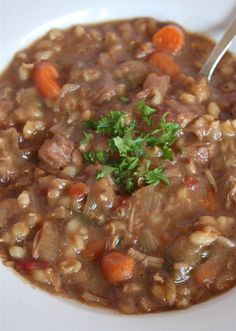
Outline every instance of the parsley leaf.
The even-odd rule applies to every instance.
[[[111,175],[114,170],[114,167],[106,165],[105,165],[101,168],[103,169],[98,170],[96,176],[96,178],[97,180],[106,176]]]
[[[100,163],[105,164],[107,162],[108,158],[108,156],[106,152],[102,150],[100,152],[99,150],[96,154],[96,158]]]
[[[153,134],[158,133],[158,139],[157,144],[164,146],[164,145],[171,146],[175,141],[181,129],[179,124],[177,123],[171,122],[167,122],[166,118],[168,114],[169,113],[165,113],[162,117],[160,121],[160,123],[157,129],[155,130],[154,130]]]
[[[127,193],[131,193],[133,191],[135,184],[134,186],[134,181],[132,177],[129,177],[125,182],[125,190]]]
[[[119,166],[119,170],[123,171],[123,172],[128,170],[129,171],[135,170],[140,163],[140,162],[139,158],[134,156],[132,157],[133,156],[129,157],[131,156],[125,156],[127,157],[123,158]]]
[[[180,124],[172,122],[168,122],[166,119],[168,113],[165,113],[161,118],[159,126],[154,131],[149,134],[145,135],[145,140],[148,145],[152,147],[157,146],[161,147],[163,154],[163,158],[173,161],[173,150],[169,147],[174,143],[178,136],[181,130]]]
[[[83,155],[85,160],[91,163],[94,163],[95,161],[95,153],[92,151],[85,151]]]
[[[171,161],[173,161],[173,151],[169,146],[165,145],[164,145],[162,149],[163,154],[163,158],[167,159]]]
[[[120,98],[120,102],[124,105],[125,105],[129,102],[129,98],[125,96],[121,96]]]
[[[172,122],[168,122],[166,118],[168,114],[164,114],[160,120],[159,124],[155,130],[149,130],[152,132],[145,133],[137,129],[137,122],[133,119],[128,125],[125,120],[126,113],[122,111],[111,111],[106,115],[101,117],[97,122],[91,121],[84,122],[87,128],[95,130],[97,134],[109,136],[106,139],[107,144],[104,150],[96,152],[92,151],[88,151],[84,153],[84,157],[88,162],[103,165],[101,169],[97,171],[96,178],[98,179],[106,176],[111,175],[115,183],[124,191],[130,193],[136,189],[140,185],[158,185],[161,181],[169,185],[169,181],[162,168],[149,169],[152,163],[149,155],[145,148],[148,146],[154,147],[156,146],[162,150],[162,156],[164,159],[173,160],[173,154],[172,145],[178,137],[180,130],[179,124]],[[150,107],[144,101],[140,101],[137,106],[144,120],[148,125],[152,125],[151,115],[155,113],[156,109]],[[88,142],[93,135],[85,132],[83,141]]]
[[[143,118],[144,121],[149,125],[153,124],[152,123],[152,119],[149,117],[157,111],[156,109],[149,106],[145,103],[146,102],[142,100],[138,102],[137,106],[140,113]]]
[[[84,129],[89,129],[96,130],[97,126],[97,125],[96,121],[88,120],[84,121],[83,120],[83,124],[82,122]]]
[[[123,136],[126,128],[125,121],[126,113],[122,111],[111,111],[105,116],[101,117],[97,124],[97,132],[104,135],[116,135]]]
[[[118,136],[116,137],[111,139],[110,144],[111,147],[114,151],[115,149],[116,148],[121,155],[124,155],[128,153],[130,149],[128,142],[125,138],[122,138]]]
[[[144,175],[144,179],[146,184],[151,185],[151,184],[156,185],[157,185],[162,181],[168,185],[170,185],[170,184],[169,180],[165,174],[163,169],[159,168],[154,168],[156,169],[146,171],[146,173]]]
[[[92,134],[85,132],[84,131],[84,136],[82,140],[81,139],[81,144],[88,144],[92,138],[94,136]]]
[[[130,155],[139,156],[140,157],[145,155],[145,151],[144,147],[145,139],[142,137],[133,138],[128,135],[130,134],[126,135],[122,138],[118,136],[109,140],[109,146],[113,151],[117,150],[120,154],[122,156],[126,155]]]

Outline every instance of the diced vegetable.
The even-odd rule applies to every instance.
[[[156,52],[152,54],[151,54],[149,58],[149,62],[156,66],[164,73],[170,76],[175,76],[179,71],[180,73],[180,67],[172,56],[164,53]]]
[[[178,27],[175,25],[166,25],[158,31],[153,35],[153,42],[157,48],[158,51],[168,52],[172,53],[176,53],[180,51],[184,45],[185,39],[183,31]]]
[[[101,269],[103,274],[111,283],[120,282],[130,279],[132,276],[134,271],[135,265],[133,258],[122,253],[113,251],[107,254],[102,258],[101,265]]]
[[[53,99],[57,98],[60,94],[61,88],[60,84],[58,80],[59,76],[59,74],[55,66],[51,62],[47,61],[41,61],[35,65],[35,68],[33,74],[33,79],[37,87],[42,95],[48,98]]]

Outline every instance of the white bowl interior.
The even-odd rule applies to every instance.
[[[71,330],[94,330],[98,331],[123,330],[189,331],[200,330],[236,330],[236,324],[234,303],[236,293],[236,289],[209,301],[192,307],[186,310],[155,314],[132,316],[124,316],[111,311],[86,306],[75,302],[52,296],[42,291],[32,289],[32,287],[25,283],[9,270],[0,264],[0,331],[12,331],[17,330],[28,331],[45,330],[50,331]],[[1,35],[1,46],[0,69],[4,69],[16,51],[23,48],[50,29],[56,27],[66,27],[78,23],[88,23],[129,17],[146,16],[151,16],[161,20],[172,20],[179,23],[189,30],[201,32],[215,38],[219,38],[235,12],[235,0],[227,0],[216,3],[216,0],[178,0],[120,1],[114,3],[108,0],[103,1],[97,0],[78,1],[46,0],[35,1],[29,0],[3,0],[0,7]],[[231,50],[236,51],[236,42],[231,45]]]

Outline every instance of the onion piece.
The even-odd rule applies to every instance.
[[[34,239],[33,246],[32,254],[33,258],[38,258],[43,261],[46,262],[55,262],[57,259],[59,255],[60,251],[60,237],[58,228],[56,224],[48,221],[43,224],[42,229],[38,231]]]
[[[65,84],[62,89],[60,94],[55,102],[53,109],[54,112],[56,112],[60,111],[60,104],[62,100],[65,96],[67,94],[73,92],[78,89],[80,88],[80,84]]]
[[[153,232],[149,229],[145,229],[141,234],[139,239],[139,243],[140,243],[142,247],[144,252],[147,253],[156,253],[159,246],[159,242],[157,238],[154,236]]]
[[[146,267],[154,267],[161,268],[164,262],[164,259],[160,257],[150,256],[149,256],[138,251],[133,248],[129,248],[127,254],[132,257],[143,266]]]

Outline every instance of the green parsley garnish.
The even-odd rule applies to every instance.
[[[103,164],[105,164],[108,160],[108,156],[106,152],[102,150],[97,152],[96,152],[95,156],[96,155],[97,162],[98,161]]]
[[[149,184],[157,185],[162,181],[166,183],[168,185],[170,185],[169,179],[167,177],[164,173],[164,170],[161,168],[156,168],[152,170],[149,170],[145,173],[144,178],[146,184],[151,185]]]
[[[99,133],[103,135],[114,135],[123,136],[125,132],[126,126],[125,121],[126,113],[122,111],[110,111],[106,116],[100,117],[102,118],[98,121],[96,129],[97,133]]]
[[[152,120],[150,116],[156,112],[156,109],[149,106],[142,100],[138,102],[137,106],[140,113],[143,118],[143,119],[148,125],[152,125]]]
[[[179,134],[181,130],[180,125],[177,123],[171,122],[167,122],[166,118],[168,114],[169,113],[165,113],[161,118],[159,126],[152,132],[146,136],[146,140],[149,146],[153,146],[151,147],[157,146],[161,147],[163,154],[163,158],[173,161],[173,152],[171,148],[170,147],[175,141]]]
[[[96,130],[97,126],[96,122],[91,120],[85,120],[87,121],[83,121],[83,125],[84,129],[89,129]]]
[[[82,155],[84,155],[84,159],[89,162],[92,163],[94,163],[95,159],[95,153],[92,151],[87,151]]]
[[[166,145],[171,146],[174,142],[176,140],[176,136],[180,131],[180,125],[176,123],[172,122],[167,122],[166,118],[168,114],[169,113],[165,113],[162,118],[161,118],[159,127],[152,133],[156,134],[157,133],[159,137],[158,140],[158,144],[164,146]]]
[[[106,165],[104,165],[100,171],[99,169],[96,175],[96,179],[100,179],[100,178],[111,175],[114,170],[114,167]]]
[[[102,116],[97,122],[91,121],[87,121],[86,127],[91,130],[93,127],[94,133],[107,136],[107,141],[106,150],[102,150],[97,152],[92,151],[88,151],[84,153],[85,160],[91,163],[98,163],[102,165],[101,169],[97,171],[96,178],[99,179],[108,175],[112,176],[115,183],[126,192],[130,193],[137,188],[140,181],[144,185],[157,185],[163,182],[169,186],[169,180],[166,175],[163,168],[155,168],[153,169],[150,158],[146,150],[146,146],[159,147],[162,151],[162,159],[173,160],[173,151],[171,147],[179,135],[180,129],[179,124],[172,122],[168,122],[166,118],[168,114],[164,114],[160,120],[159,124],[155,129],[148,133],[143,132],[137,129],[137,121],[132,121],[127,124],[125,111],[111,111],[106,116]],[[140,101],[137,106],[144,120],[149,125],[153,124],[150,117],[157,110],[148,106],[144,101]],[[141,170],[146,163],[145,170]],[[89,134],[85,135],[87,139]]]
[[[88,144],[92,138],[93,136],[94,135],[86,132],[84,132],[84,135],[82,141],[81,139],[81,144]]]

